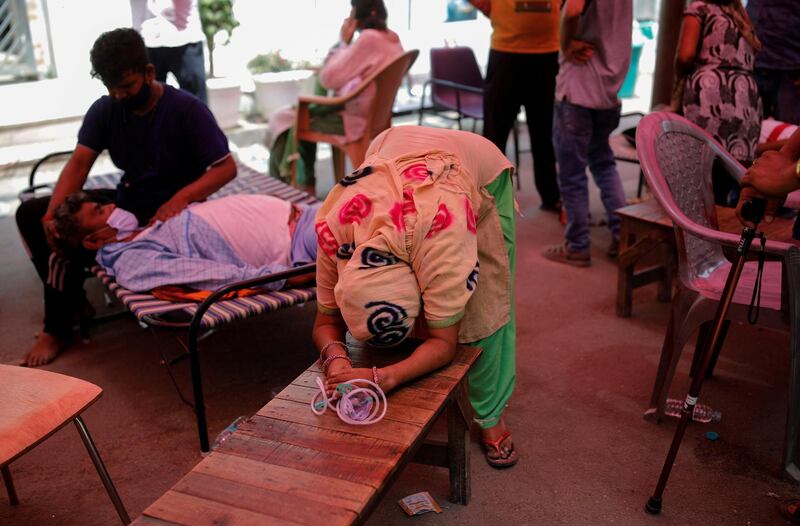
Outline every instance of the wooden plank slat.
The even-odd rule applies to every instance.
[[[284,493],[331,506],[358,512],[376,491],[371,486],[307,472],[232,455],[216,453],[205,458],[191,473],[198,473],[253,486],[278,493]]]
[[[358,437],[358,448],[353,448],[352,443],[352,435],[340,431],[321,429],[317,427],[254,416],[245,423],[237,430],[237,434],[249,435],[276,442],[283,442],[294,445],[347,456],[396,463],[403,453],[403,446],[367,437]]]
[[[277,492],[236,481],[221,479],[203,473],[191,472],[172,488],[173,491],[216,502],[221,504],[254,512],[270,518],[270,523],[279,522],[313,525],[319,524],[322,516],[326,525],[348,525],[357,517],[355,512],[339,508],[284,492]]]
[[[253,436],[241,434],[229,437],[218,450],[222,453],[240,456],[244,456],[249,459],[349,481],[366,484],[378,489],[381,482],[394,468],[395,462],[363,458],[320,451],[314,448],[305,447],[284,443],[276,442]],[[238,454],[241,447],[249,453],[261,446],[270,451],[265,457],[255,459],[251,456]]]
[[[196,526],[216,526],[232,524],[239,526],[262,526],[269,523],[269,517],[249,511],[221,504],[216,502],[169,490],[153,504],[145,510],[144,514],[149,517],[182,524]],[[293,524],[288,521],[284,524]]]
[[[182,526],[177,523],[156,518],[146,516],[142,515],[132,522],[130,526]]]
[[[314,415],[307,405],[280,399],[274,399],[259,411],[256,415],[296,423],[310,425],[324,429],[340,431],[354,436],[351,440],[357,442],[360,437],[369,437],[403,445],[407,447],[411,445],[420,432],[420,426],[387,420],[382,422],[378,425],[354,426],[341,421],[335,413],[327,412],[321,416]]]
[[[391,393],[388,398],[387,411],[384,419],[400,422],[423,426],[435,416],[435,409],[428,409],[410,406],[404,404]],[[305,404],[308,406],[310,412],[310,402],[320,390],[301,386],[289,385],[274,398]]]

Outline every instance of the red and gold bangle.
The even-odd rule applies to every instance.
[[[325,359],[325,353],[328,349],[330,347],[337,344],[341,346],[345,352],[346,355],[349,356],[349,349],[346,343],[341,341],[332,341],[324,345],[320,351],[320,359],[321,361]]]
[[[329,356],[322,362],[321,366],[325,374],[327,374],[327,368],[334,360],[339,359],[343,359],[347,361],[352,368],[352,360],[345,354],[334,354]]]
[[[380,379],[378,371],[378,368],[375,366],[372,367],[373,376],[373,380],[375,384],[379,386],[380,384]]]
[[[799,178],[800,178],[800,159],[796,164],[795,169],[796,177]]]

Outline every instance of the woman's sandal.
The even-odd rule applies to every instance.
[[[796,499],[790,499],[784,501],[780,503],[779,508],[782,515],[789,521],[794,524],[800,524],[800,500]]]
[[[500,469],[510,467],[516,464],[518,460],[518,456],[514,448],[513,443],[510,449],[505,448],[501,448],[502,443],[506,440],[511,437],[510,431],[506,430],[495,441],[483,439],[482,442],[485,452],[485,457],[488,464],[492,467]],[[490,451],[497,453],[498,457],[494,458],[489,455]]]

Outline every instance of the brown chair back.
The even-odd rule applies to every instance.
[[[376,95],[372,104],[369,139],[373,138],[391,126],[392,109],[395,97],[404,77],[417,58],[419,50],[410,50],[401,55],[382,69],[373,75],[376,88]]]

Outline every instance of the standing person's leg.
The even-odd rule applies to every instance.
[[[525,55],[527,64],[521,71],[522,79],[520,86],[524,88],[522,100],[525,108],[534,168],[534,181],[542,202],[541,206],[543,210],[560,211],[560,194],[557,177],[555,156],[552,137],[553,107],[555,96],[555,84],[558,71],[558,53],[546,53]]]
[[[519,65],[514,54],[490,50],[485,83],[483,107],[484,113],[483,136],[495,144],[505,154],[507,140],[520,108],[519,90],[516,81]]]
[[[167,75],[171,69],[170,64],[170,59],[169,48],[158,47],[156,48],[147,48],[148,56],[155,69],[155,79],[160,82],[165,82]]]
[[[778,80],[773,70],[769,70],[760,68],[755,68],[753,73],[758,89],[759,94],[762,100],[764,118],[772,117],[773,119],[777,119],[777,102]]]
[[[608,216],[608,225],[612,235],[612,241],[608,251],[610,256],[616,256],[620,232],[620,218],[613,212],[626,205],[624,191],[615,161],[613,152],[609,144],[609,135],[619,126],[620,114],[620,107],[612,109],[602,110],[593,110],[594,118],[592,133],[588,156],[589,166],[596,184],[600,190],[601,199]]]
[[[79,265],[70,264],[54,255],[47,242],[41,222],[49,203],[49,197],[28,200],[21,204],[16,213],[16,222],[24,244],[42,282],[44,289],[44,327],[25,359],[27,365],[36,366],[46,364],[56,357],[70,342],[72,328],[86,301],[82,286],[83,280],[83,268]]]
[[[590,109],[559,100],[554,107],[553,134],[554,149],[559,166],[558,177],[563,209],[566,211],[567,223],[565,230],[565,243],[545,248],[541,254],[551,260],[578,266],[587,266],[591,265],[589,229],[589,198],[587,177],[585,172],[588,161],[588,151],[592,133],[592,114]]]
[[[201,100],[207,105],[208,101],[206,81],[205,65],[203,51],[203,47],[201,42],[195,42],[174,49],[179,57],[179,61],[174,72],[181,88],[193,94]]]
[[[781,78],[777,94],[777,119],[786,122],[796,125],[800,125],[800,70],[789,70],[781,73]]]
[[[515,248],[514,193],[509,171],[507,169],[485,189],[494,197],[509,261],[510,273],[509,291],[511,306],[509,322],[490,336],[474,343],[484,351],[469,373],[469,398],[476,415],[476,420],[482,428],[482,437],[487,448],[487,461],[495,467],[507,467],[516,463],[517,457],[512,440],[502,416],[514,388],[516,376],[516,332],[514,302]]]

